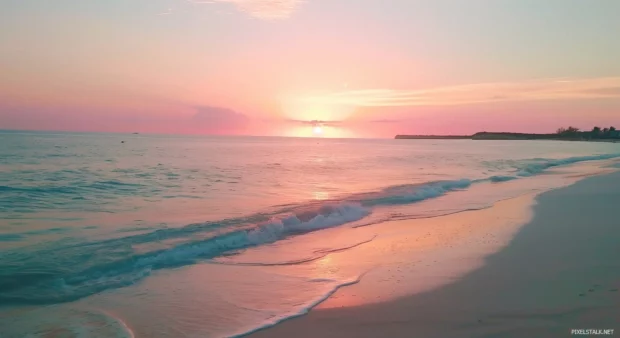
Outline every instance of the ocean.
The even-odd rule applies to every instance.
[[[364,245],[381,235],[381,224],[393,220],[428,218],[491,207],[497,201],[568,185],[594,163],[620,157],[619,144],[590,142],[347,139],[256,137],[216,137],[0,131],[0,317],[1,337],[49,336],[110,337],[152,336],[171,337],[221,337],[241,335],[305,313],[341,287],[360,282],[370,265],[355,262],[330,266],[324,264],[331,254]]]

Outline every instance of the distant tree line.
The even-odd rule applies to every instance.
[[[614,127],[605,128],[601,129],[600,127],[596,126],[590,131],[582,131],[578,128],[570,126],[567,128],[562,127],[557,130],[556,134],[565,137],[579,137],[593,139],[620,139],[620,132]]]

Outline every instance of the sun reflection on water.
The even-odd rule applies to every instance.
[[[313,193],[315,201],[316,200],[325,200],[329,199],[329,194],[328,192],[320,191],[316,191]]]

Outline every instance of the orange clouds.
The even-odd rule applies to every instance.
[[[463,105],[492,102],[591,99],[612,98],[620,98],[620,78],[616,77],[606,78],[570,79],[547,79],[519,82],[491,83],[464,85],[415,90],[373,89],[344,91],[319,95],[298,97],[294,100],[302,104],[343,105],[363,107],[432,106]]]

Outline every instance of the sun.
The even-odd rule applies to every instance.
[[[316,135],[322,135],[323,131],[323,128],[322,127],[318,125],[313,127],[313,134]]]

